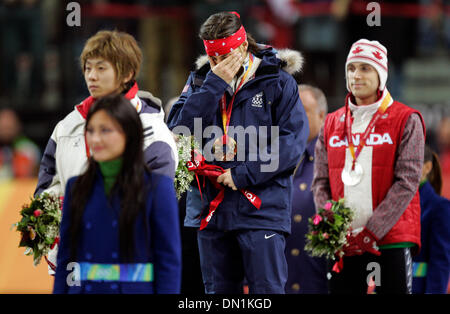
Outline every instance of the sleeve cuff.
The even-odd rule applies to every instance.
[[[371,231],[366,227],[365,227],[363,231],[367,234],[373,239],[376,241],[374,242],[378,242],[379,240],[379,238]]]
[[[208,90],[214,94],[218,94],[222,95],[225,91],[228,86],[229,86],[228,83],[218,76],[211,70],[212,71],[209,71],[202,86],[202,88],[204,88]]]

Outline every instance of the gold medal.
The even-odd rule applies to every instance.
[[[217,161],[230,161],[234,159],[234,157],[237,153],[237,145],[236,141],[232,138],[228,136],[224,135],[224,136],[217,139],[216,140],[213,145],[213,153]],[[224,137],[226,138],[225,143],[223,142]]]

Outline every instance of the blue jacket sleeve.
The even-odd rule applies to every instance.
[[[174,156],[173,151],[169,144],[163,141],[155,141],[147,147],[144,151],[144,159],[147,166],[154,172],[159,174],[164,175],[173,179],[175,175],[176,166],[176,162],[173,157]]]
[[[272,106],[276,106],[274,127],[278,127],[278,137],[272,134],[267,149],[270,158],[267,163],[261,160],[255,161],[247,161],[231,169],[231,174],[236,187],[240,189],[250,186],[261,184],[270,180],[279,174],[289,171],[294,170],[298,162],[306,147],[309,130],[309,125],[307,117],[299,96],[298,87],[294,79],[290,76],[288,76],[282,89],[277,103],[273,102]]]
[[[38,177],[38,181],[36,189],[34,193],[35,196],[42,193],[46,189],[50,186],[56,173],[56,163],[55,158],[56,146],[56,142],[51,138],[50,138],[45,149],[40,165]]]
[[[426,286],[425,293],[438,294],[445,294],[447,291],[450,273],[450,201],[441,198],[439,204],[433,209],[432,230],[429,243],[430,247],[430,254],[427,269]]]
[[[66,188],[63,204],[62,215],[62,220],[60,226],[60,240],[58,245],[57,262],[57,266],[55,276],[53,294],[63,294],[68,292],[67,279],[69,272],[67,269],[67,265],[70,261],[70,235],[69,233],[71,221],[70,222],[71,210],[70,206],[71,202],[71,190],[73,183],[75,179],[73,178],[68,181]]]
[[[164,176],[152,176],[159,181],[154,183],[152,210],[150,218],[152,245],[154,248],[154,266],[155,290],[157,294],[173,294],[180,293],[181,283],[181,244],[178,213],[178,207],[172,180]]]
[[[191,74],[186,84],[189,88],[186,92],[182,93],[177,102],[173,106],[168,118],[168,126],[172,131],[175,126],[183,126],[188,127],[192,135],[194,132],[194,118],[202,118],[202,123],[203,129],[212,123],[214,115],[217,113],[219,101],[224,94],[228,84],[210,70],[207,75],[201,87],[199,87],[196,91],[193,85],[194,73]]]

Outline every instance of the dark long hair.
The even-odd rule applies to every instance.
[[[86,118],[85,131],[93,115],[102,109],[121,126],[126,138],[125,150],[122,155],[122,166],[110,194],[110,201],[117,192],[120,196],[119,236],[120,256],[123,261],[132,261],[134,252],[134,223],[136,218],[145,206],[144,175],[145,166],[143,152],[143,128],[139,117],[136,111],[129,101],[123,95],[115,95],[102,98],[93,104]],[[71,216],[71,225],[70,229],[71,239],[71,260],[76,261],[77,249],[81,236],[82,219],[87,202],[92,193],[98,167],[97,163],[91,156],[88,161],[88,168],[75,182],[72,189]]]
[[[221,12],[212,15],[203,23],[200,29],[199,36],[202,40],[207,40],[218,39],[228,37],[237,31],[242,26],[241,21],[239,17],[233,13],[229,12]],[[252,54],[258,54],[260,49],[251,34],[247,33],[248,49]]]
[[[428,175],[427,174],[427,179],[430,183],[436,192],[437,194],[441,195],[442,187],[442,177],[441,168],[438,155],[427,145],[425,145],[424,156],[424,163],[430,161],[432,162],[432,169]]]

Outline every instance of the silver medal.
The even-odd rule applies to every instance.
[[[341,178],[343,183],[348,186],[354,186],[360,183],[362,179],[363,174],[363,170],[362,166],[358,163],[355,163],[355,167],[353,171],[350,164],[348,167],[344,167],[344,168],[341,174]]]

